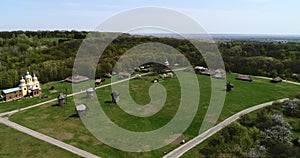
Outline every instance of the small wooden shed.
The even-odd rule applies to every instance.
[[[116,103],[119,102],[119,98],[120,94],[118,91],[115,91],[111,93],[112,101],[112,103]]]
[[[66,98],[67,96],[65,94],[61,93],[60,94],[57,98],[58,100],[58,105],[60,106],[64,106],[66,103]]]
[[[227,92],[231,91],[234,87],[234,85],[233,84],[229,82],[228,84],[227,82],[226,89]]]
[[[85,116],[87,112],[87,106],[85,104],[81,104],[76,106],[76,111],[78,116],[81,117]]]
[[[89,88],[86,90],[87,96],[87,98],[92,98],[94,95],[94,89],[93,88]]]

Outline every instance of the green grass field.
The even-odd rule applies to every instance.
[[[62,157],[67,158],[69,157],[71,158],[80,157],[78,156],[53,145],[47,143],[27,135],[13,129],[2,124],[0,124],[0,137],[1,141],[0,148],[0,157],[3,158],[9,158],[13,157],[24,158],[45,158]]]
[[[12,115],[10,120],[58,139],[70,144],[98,155],[102,157],[161,157],[164,153],[169,151],[180,145],[180,140],[184,139],[188,140],[198,135],[199,129],[209,104],[211,90],[210,89],[210,78],[206,76],[198,76],[200,87],[200,101],[198,110],[195,118],[187,130],[179,139],[167,146],[161,149],[149,152],[141,153],[134,153],[124,152],[110,147],[102,143],[89,133],[89,132],[83,125],[80,119],[74,116],[75,112],[75,107],[71,97],[69,98],[66,106],[62,107],[54,106],[50,104],[35,108]],[[235,80],[236,74],[229,74],[227,80],[232,82],[235,86],[232,92],[227,93],[225,104],[219,120],[221,121],[235,113],[251,106],[273,100],[293,96],[299,92],[299,86],[285,83],[272,84],[268,80],[256,79],[252,82],[247,82]],[[107,103],[111,99],[110,95],[111,91],[110,86],[96,91],[100,101],[101,105],[105,112],[113,122],[124,128],[134,131],[149,131],[165,125],[173,117],[177,110],[180,96],[180,89],[177,78],[171,78],[160,83],[167,89],[168,94],[167,101],[164,107],[157,113],[151,117],[141,118],[129,115],[123,112],[118,106]],[[138,80],[130,80],[130,86],[131,94],[136,102],[140,104],[147,104],[150,100],[148,93],[148,89],[152,83],[150,82],[156,76],[148,76]]]

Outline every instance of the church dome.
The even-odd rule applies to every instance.
[[[23,77],[22,77],[20,81],[20,83],[25,83],[25,81]]]
[[[32,76],[30,75],[28,71],[27,72],[27,73],[25,77],[25,79],[32,79]]]
[[[25,85],[29,86],[33,86],[35,84],[33,82],[29,82]]]
[[[20,81],[19,87],[23,87],[26,86],[24,78],[22,77]]]
[[[33,76],[33,80],[38,80],[38,79],[35,74]]]

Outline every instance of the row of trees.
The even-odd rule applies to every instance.
[[[21,35],[25,35],[29,37],[46,38],[69,38],[80,39],[84,39],[88,33],[89,32],[83,31],[74,31],[76,30],[70,31],[58,31],[60,30],[52,31],[23,31],[19,30],[21,31],[4,31],[0,32],[0,38],[8,39],[11,38],[15,38]]]
[[[241,73],[245,73],[255,75],[269,76],[270,77],[280,76],[284,78],[292,78],[296,80],[300,80],[300,65],[297,63],[300,63],[300,43],[288,43],[284,44],[280,43],[270,43],[248,42],[227,42],[223,43],[219,43],[219,48],[223,56],[224,60],[226,64],[226,70]]]

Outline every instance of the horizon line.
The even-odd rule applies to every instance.
[[[202,34],[217,35],[264,35],[268,36],[273,35],[283,35],[296,36],[300,36],[300,33],[253,33],[235,32],[208,32]],[[30,30],[24,29],[16,29],[14,30],[0,30],[0,32],[15,32],[19,31],[28,32],[44,32],[48,31],[52,32],[55,31],[59,31],[61,32],[66,31],[71,32],[69,31],[86,32],[93,32],[98,30],[93,30],[75,29],[40,29],[36,30],[34,29]],[[170,33],[152,32],[138,33],[134,33],[124,32],[125,33],[137,35],[138,34],[172,34],[174,33]],[[183,34],[188,34],[193,35],[198,34],[200,33],[185,33]],[[102,32],[108,32],[106,31],[99,31]]]

